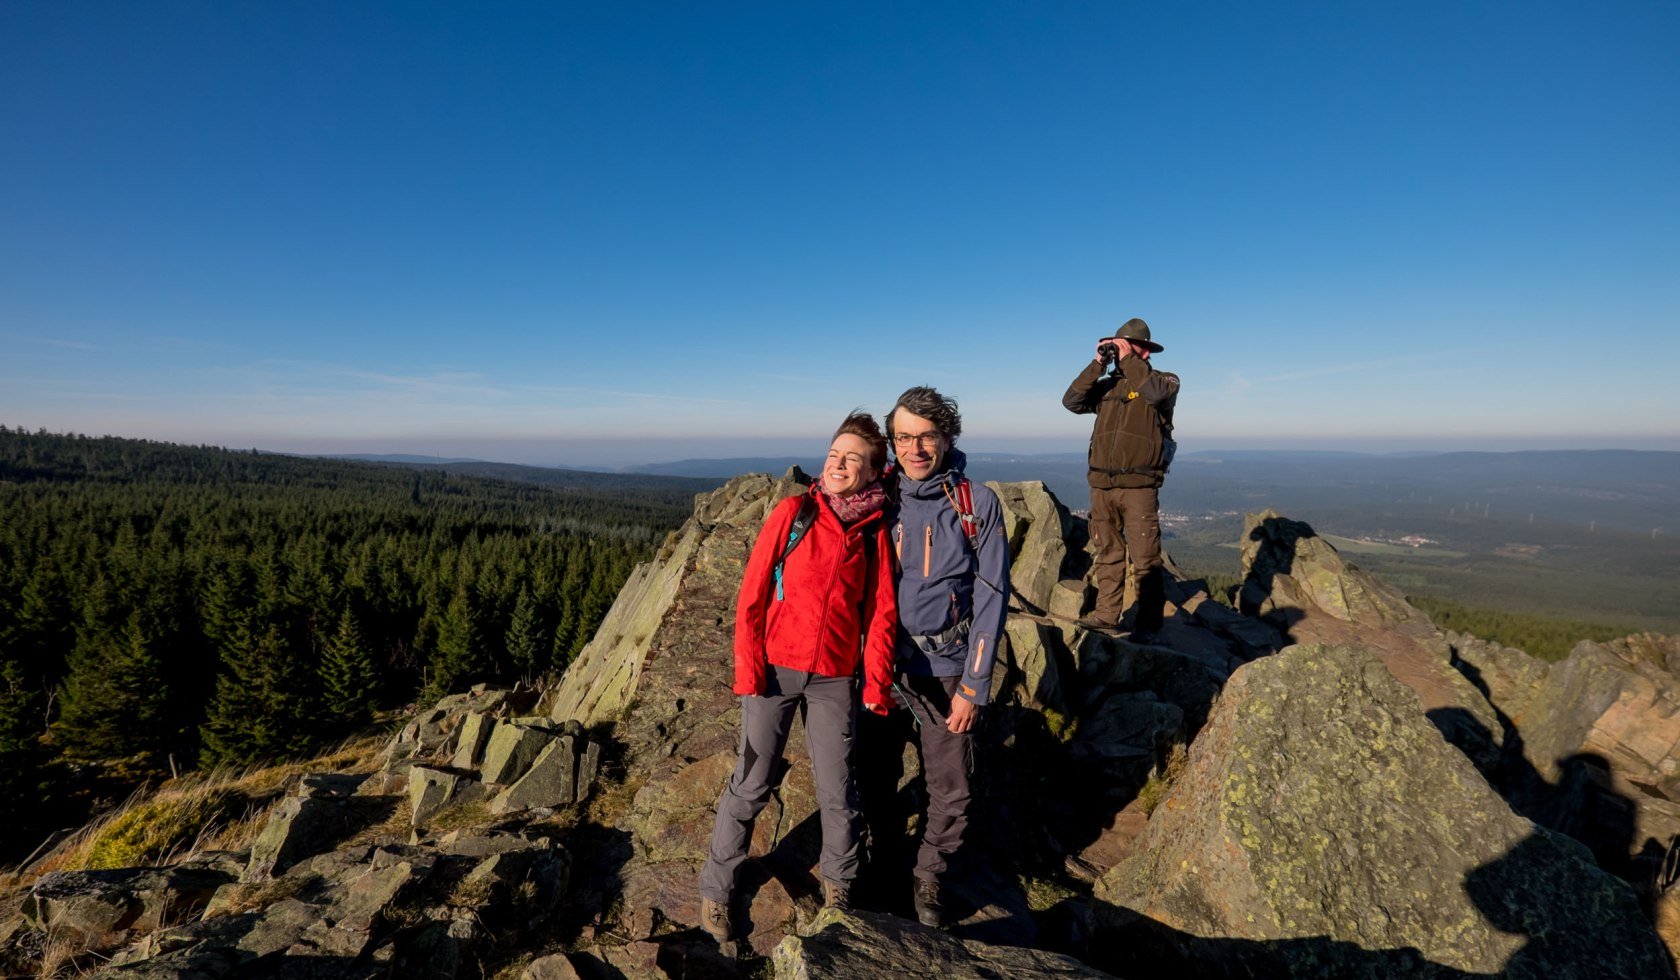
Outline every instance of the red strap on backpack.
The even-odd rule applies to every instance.
[[[973,550],[978,554],[981,532],[980,525],[973,506],[970,482],[965,475],[956,480],[956,492],[952,502],[958,514],[959,520]]]

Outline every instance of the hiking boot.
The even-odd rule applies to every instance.
[[[942,925],[943,915],[943,907],[941,889],[938,881],[916,878],[914,884],[913,900],[917,919],[923,925],[938,928]]]
[[[731,940],[730,904],[727,900],[721,902],[702,896],[700,912],[700,928],[721,944]]]
[[[1077,626],[1089,631],[1108,633],[1116,633],[1119,629],[1119,623],[1117,619],[1111,620],[1102,618],[1093,614],[1081,617],[1074,622]]]
[[[849,913],[852,909],[849,883],[838,883],[823,878],[822,883],[823,905],[825,909],[832,908]]]

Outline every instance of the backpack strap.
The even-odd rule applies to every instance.
[[[779,602],[784,598],[783,583],[783,567],[788,557],[792,553],[815,522],[818,512],[818,506],[815,498],[807,494],[801,501],[794,519],[789,530],[789,536],[773,569],[776,586],[776,597]]]
[[[956,488],[954,494],[948,486],[943,488],[959,518],[959,522],[973,551],[978,554],[981,532],[980,523],[976,515],[972,500],[972,493],[969,479],[965,476],[959,476],[955,483]]]

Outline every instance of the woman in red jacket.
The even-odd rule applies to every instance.
[[[806,494],[782,499],[770,513],[751,553],[738,598],[734,646],[734,692],[742,697],[742,734],[739,761],[720,799],[709,855],[700,880],[702,927],[721,942],[730,938],[731,904],[738,870],[748,851],[754,820],[768,800],[796,710],[803,709],[806,739],[816,785],[822,831],[821,870],[825,905],[845,907],[859,864],[860,814],[848,760],[855,727],[860,666],[865,707],[883,714],[891,704],[891,669],[897,619],[890,546],[883,511],[886,496],[878,478],[886,461],[887,443],[876,422],[866,414],[851,414],[835,433],[819,479]]]

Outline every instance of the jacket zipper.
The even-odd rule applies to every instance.
[[[931,525],[926,525],[925,531],[923,571],[924,579],[930,576],[931,550]]]

